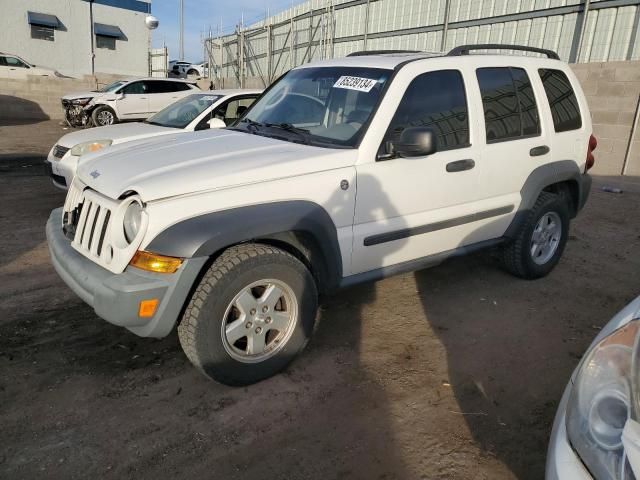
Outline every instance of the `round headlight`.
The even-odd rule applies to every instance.
[[[134,201],[128,206],[124,216],[123,224],[125,236],[126,240],[130,243],[134,240],[138,233],[140,229],[142,216],[142,205],[136,201]]]

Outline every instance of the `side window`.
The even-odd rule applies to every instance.
[[[548,99],[553,119],[555,132],[563,132],[578,129],[582,127],[581,114],[576,97],[569,80],[563,71],[558,70],[548,69],[539,69],[539,73]]]
[[[127,85],[122,88],[121,92],[125,94],[143,94],[147,93],[147,89],[143,81],[137,81]]]
[[[171,90],[167,90],[171,92],[176,92],[190,90],[190,88],[188,84],[180,82],[163,82],[168,84],[170,89]]]
[[[171,88],[170,82],[156,81],[146,81],[147,89],[147,93],[154,94],[167,93],[172,91]]]
[[[5,57],[6,65],[10,67],[19,68],[29,68],[26,64],[17,58],[13,57]]]
[[[421,74],[413,80],[407,89],[390,124],[384,141],[397,141],[405,128],[419,126],[432,128],[437,138],[438,151],[465,147],[469,146],[469,133],[468,110],[462,74],[456,70],[443,70]]]
[[[0,66],[7,66],[6,58],[4,56],[0,56]]]
[[[488,143],[517,139],[525,136],[538,135],[540,131],[539,119],[537,107],[531,84],[527,74],[523,69],[506,67],[493,67],[489,68],[481,68],[476,71],[482,98],[484,112],[486,132],[486,139]]]

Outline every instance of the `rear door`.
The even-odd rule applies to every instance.
[[[510,65],[487,65],[476,68],[474,78],[481,97],[484,121],[483,144],[481,157],[485,167],[482,176],[482,187],[486,196],[500,200],[505,204],[519,205],[521,198],[520,191],[529,175],[539,166],[548,163],[551,157],[551,135],[547,124],[541,120],[540,101],[539,81],[535,77],[536,71]],[[515,208],[511,215],[503,220],[504,224],[499,227],[504,231],[515,214]]]
[[[134,81],[124,86],[119,92],[121,94],[116,101],[117,114],[120,119],[143,119],[149,116],[149,101],[148,86],[145,81]]]

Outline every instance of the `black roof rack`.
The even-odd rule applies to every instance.
[[[347,57],[363,56],[374,55],[391,54],[404,53],[413,53],[411,54],[424,53],[416,50],[369,50],[367,51],[359,51],[353,52],[347,55]]]
[[[533,52],[546,55],[549,58],[558,60],[560,59],[557,53],[551,50],[520,45],[496,44],[478,44],[476,45],[464,45],[453,48],[452,50],[448,52],[447,56],[453,56],[468,55],[473,50],[513,50]]]

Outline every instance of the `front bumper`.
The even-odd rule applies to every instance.
[[[54,156],[51,150],[45,162],[45,167],[55,186],[67,191],[75,175],[80,157],[72,155],[68,152],[60,159]]]
[[[546,480],[593,480],[593,478],[587,470],[573,449],[569,441],[566,430],[566,410],[572,387],[571,381],[566,388],[557,411],[552,431],[547,454],[546,467]]]
[[[83,300],[93,308],[98,316],[115,325],[122,326],[142,337],[164,337],[172,330],[188,298],[190,291],[207,259],[206,257],[186,259],[175,274],[162,274],[149,272],[130,266],[123,273],[115,274],[96,264],[72,248],[71,243],[65,236],[61,227],[62,208],[58,208],[52,211],[46,227],[46,234],[52,262],[55,269],[66,284]],[[155,314],[150,318],[140,318],[138,314],[139,302],[154,298],[159,300]]]

